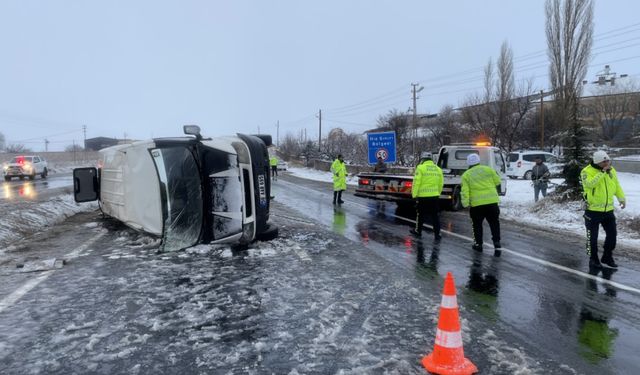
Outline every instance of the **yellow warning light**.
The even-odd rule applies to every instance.
[[[476,142],[476,146],[491,146],[491,143],[489,142]]]

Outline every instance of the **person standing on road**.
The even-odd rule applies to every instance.
[[[345,202],[342,199],[342,192],[346,190],[346,178],[347,172],[343,157],[340,153],[332,164],[331,167],[331,171],[333,175],[333,185],[334,189],[333,200],[333,204],[341,204]]]
[[[382,158],[383,157],[378,157],[377,160],[377,162],[374,167],[374,172],[379,173],[386,173],[387,171],[387,167]]]
[[[611,165],[611,160],[605,151],[597,151],[593,154],[592,162],[582,170],[580,176],[583,189],[583,197],[586,202],[586,208],[584,216],[587,235],[586,247],[587,253],[590,257],[589,266],[597,268],[604,267],[615,269],[617,265],[614,261],[612,254],[616,244],[617,231],[614,210],[614,195],[620,204],[621,209],[625,209],[626,203],[625,196],[618,179],[616,171]],[[601,224],[606,234],[602,258],[598,260],[598,232]]]
[[[483,222],[486,219],[490,226],[494,248],[494,256],[499,257],[501,254],[499,211],[499,192],[501,188],[501,181],[500,177],[494,169],[488,166],[480,165],[480,158],[478,154],[474,153],[467,156],[468,171],[463,172],[461,186],[461,202],[464,207],[470,207],[470,215],[472,222],[474,241],[471,249],[482,252],[483,248]]]
[[[442,192],[444,179],[442,169],[433,163],[431,152],[423,152],[420,157],[420,163],[416,168],[413,180],[412,189],[412,196],[416,203],[416,226],[409,232],[418,237],[421,237],[423,225],[427,216],[430,217],[434,233],[434,239],[438,242],[441,238],[441,230],[439,216],[439,198]]]
[[[548,182],[550,175],[549,169],[543,162],[541,156],[537,156],[535,159],[535,164],[532,169],[532,173],[531,178],[533,183],[534,189],[534,199],[536,203],[539,198],[539,193],[542,192],[542,196],[546,197],[547,194]]]
[[[271,175],[272,179],[277,180],[278,173],[277,170],[278,158],[274,155],[270,157],[269,162],[271,169]]]

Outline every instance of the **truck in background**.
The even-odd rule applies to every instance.
[[[162,249],[167,251],[183,249],[201,243],[236,243],[245,244],[258,239],[267,240],[277,237],[278,228],[269,222],[271,187],[267,146],[271,144],[271,135],[242,135],[203,139],[196,125],[184,126],[184,132],[191,137],[161,138],[110,147],[100,150],[99,168],[78,168],[73,171],[75,202],[98,201],[103,212],[133,228],[160,237]]]
[[[480,156],[481,164],[494,168],[502,179],[500,195],[506,195],[506,165],[504,156],[498,148],[483,143],[479,144],[455,144],[441,147],[438,153],[434,155],[434,162],[443,170],[444,178],[444,187],[440,197],[443,207],[455,211],[462,209],[460,194],[461,184],[461,176],[467,169],[466,159],[469,154],[475,153]],[[411,192],[413,181],[413,175],[405,174],[392,174],[369,172],[358,173],[358,184],[355,195],[368,198],[395,202],[400,206],[412,206],[414,202]]]

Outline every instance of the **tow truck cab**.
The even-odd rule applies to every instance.
[[[185,126],[185,133],[196,137],[162,138],[111,147],[101,150],[100,168],[79,168],[74,170],[74,197],[77,202],[99,200],[103,212],[133,228],[161,237],[163,250],[169,251],[182,249],[200,243],[248,243],[257,239],[270,239],[277,236],[277,228],[269,223],[270,195],[270,184],[267,146],[271,144],[271,137],[267,135],[242,135],[203,139],[197,126]]]

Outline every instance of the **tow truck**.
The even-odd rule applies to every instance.
[[[505,195],[507,186],[505,160],[499,148],[493,147],[487,143],[478,143],[474,144],[455,144],[442,146],[433,161],[442,169],[444,176],[444,186],[440,197],[443,206],[454,211],[463,209],[460,196],[461,184],[461,176],[467,169],[466,159],[469,154],[475,153],[480,156],[481,163],[495,169],[501,178],[501,190],[500,195]],[[395,202],[401,207],[411,207],[414,203],[412,196],[413,174],[392,174],[369,172],[363,172],[358,175],[358,186],[354,195],[368,198]]]
[[[103,213],[122,222],[130,227],[161,238],[161,250],[168,251],[179,250],[201,243],[232,243],[247,244],[255,240],[269,240],[278,236],[278,228],[269,222],[271,188],[267,147],[271,144],[271,135],[240,135],[205,139],[200,134],[200,128],[195,125],[184,126],[186,137],[160,138],[109,147],[101,150],[98,167],[76,168],[73,172],[75,202],[98,201]]]

